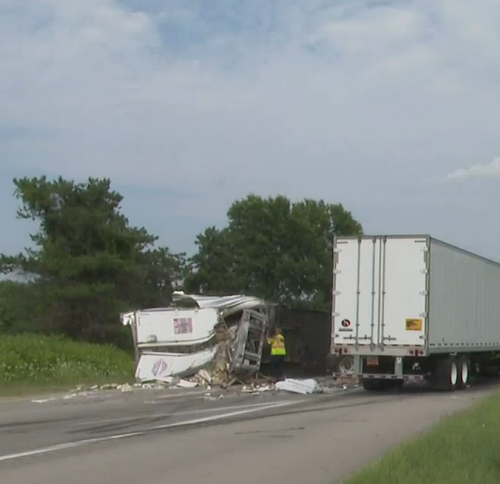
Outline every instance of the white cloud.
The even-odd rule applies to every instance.
[[[465,169],[458,169],[450,173],[446,176],[446,180],[451,181],[462,181],[473,178],[479,179],[483,178],[488,179],[496,178],[500,178],[500,157],[495,157],[492,162],[485,164],[475,164]]]
[[[28,2],[0,0],[0,153],[2,167],[77,177],[110,175],[117,183],[182,192],[185,196],[172,211],[196,212],[208,222],[214,209],[222,214],[230,201],[251,191],[266,193],[282,191],[293,197],[314,196],[340,200],[366,217],[389,217],[379,223],[402,219],[386,208],[403,204],[410,213],[421,210],[420,202],[407,199],[408,190],[423,190],[423,180],[451,171],[473,159],[488,159],[497,149],[500,112],[498,47],[500,40],[498,0],[398,0],[382,2],[334,0],[290,0],[282,2],[233,0],[148,2],[156,9],[144,10],[145,1],[128,0],[128,6],[115,0],[32,0]],[[21,132],[17,137],[1,134],[14,128]],[[434,196],[429,186],[425,197]]]

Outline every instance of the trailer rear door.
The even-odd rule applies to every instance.
[[[427,320],[426,309],[427,305],[428,237],[364,237],[360,239],[346,238],[337,238],[335,245],[332,341],[334,345],[353,345],[378,347],[395,346],[424,346]]]

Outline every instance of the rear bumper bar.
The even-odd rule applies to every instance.
[[[400,376],[393,374],[355,374],[347,375],[340,373],[334,373],[334,378],[351,379],[380,379],[393,380],[416,381],[421,381],[425,380],[425,375],[404,375]]]
[[[427,352],[425,346],[397,346],[373,347],[373,349],[369,346],[363,346],[335,346],[330,353],[337,356],[351,355],[370,356],[399,356],[403,357],[414,356],[423,357],[427,356]]]

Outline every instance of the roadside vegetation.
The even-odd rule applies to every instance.
[[[134,366],[133,359],[129,353],[114,347],[72,341],[59,336],[49,336],[26,334],[22,335],[0,335],[0,394],[25,393],[50,390],[56,390],[83,384],[97,384],[111,382],[119,383],[132,380],[134,372]]]
[[[500,458],[498,448],[498,443],[500,432],[500,393],[497,392],[469,409],[448,417],[429,432],[414,441],[399,447],[388,454],[379,461],[369,466],[354,476],[344,481],[344,484],[454,484],[460,483],[475,484],[498,484],[500,480]]]

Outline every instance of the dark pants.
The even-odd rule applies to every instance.
[[[273,375],[276,379],[280,380],[284,378],[284,368],[285,356],[277,355],[275,356],[271,356],[272,369]]]

